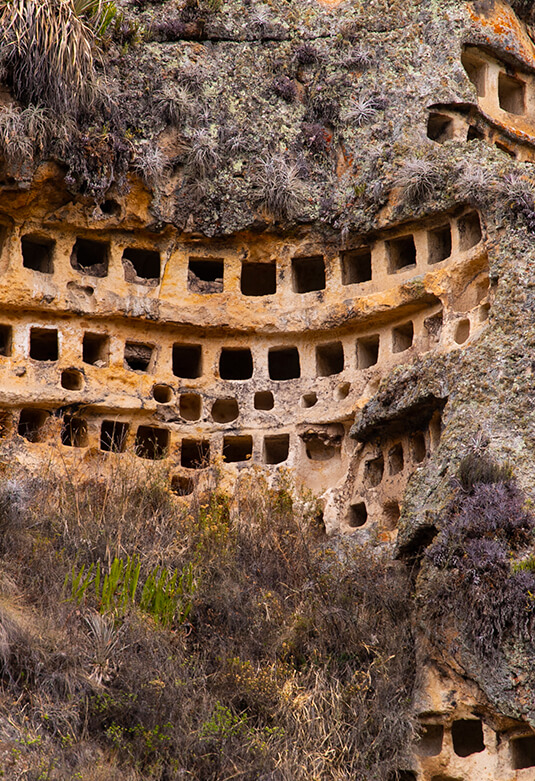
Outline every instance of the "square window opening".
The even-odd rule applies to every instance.
[[[307,458],[313,461],[325,461],[340,457],[341,451],[341,442],[326,440],[319,436],[309,436],[305,442],[305,447]]]
[[[77,448],[86,447],[88,443],[87,426],[87,422],[83,419],[79,417],[69,416],[64,416],[63,425],[61,431],[61,441],[64,446],[75,447]]]
[[[203,469],[209,466],[210,452],[210,446],[208,440],[183,439],[181,445],[181,465],[186,468],[195,469]]]
[[[157,403],[166,404],[171,402],[173,397],[173,389],[171,386],[163,384],[158,384],[153,386],[153,397]]]
[[[461,57],[461,61],[469,79],[476,88],[476,93],[478,97],[484,97],[486,94],[486,77],[487,67],[486,63],[467,52],[464,52]]]
[[[124,368],[134,371],[145,372],[149,371],[151,361],[153,354],[154,346],[135,342],[126,342],[124,350]]]
[[[46,424],[50,416],[49,411],[37,409],[30,408],[26,409],[22,409],[20,413],[18,425],[18,433],[28,441],[32,443],[41,443],[45,441],[46,437]]]
[[[509,113],[517,115],[521,115],[525,113],[525,92],[526,86],[524,82],[501,71],[498,77],[498,95],[500,108]]]
[[[96,277],[106,277],[108,273],[109,253],[109,247],[108,243],[85,239],[77,239],[72,251],[71,260],[71,267],[81,273]]]
[[[105,420],[101,422],[100,443],[100,449],[105,452],[122,453],[125,449],[129,426],[127,423],[110,420]]]
[[[425,439],[423,432],[417,432],[410,436],[410,449],[412,460],[416,463],[422,463],[425,459],[427,455],[427,451]]]
[[[532,735],[512,739],[510,743],[512,755],[513,766],[514,770],[527,768],[535,766],[535,736]]]
[[[366,523],[368,518],[368,514],[365,502],[363,501],[350,505],[348,515],[348,525],[352,528],[358,528],[364,526]]]
[[[300,377],[300,362],[299,353],[297,347],[279,347],[277,348],[270,348],[268,354],[268,369],[270,379],[280,381],[294,379]]]
[[[416,249],[413,236],[409,235],[386,241],[386,245],[388,260],[388,272],[392,274],[416,265]]]
[[[40,361],[58,361],[58,331],[55,329],[35,328],[31,328],[30,333],[30,358]]]
[[[171,490],[179,496],[187,496],[193,494],[195,487],[195,480],[191,477],[180,475],[174,475],[171,479]]]
[[[422,725],[420,732],[419,739],[416,745],[416,750],[419,756],[437,756],[441,753],[442,749],[444,730],[443,725],[437,724]]]
[[[83,337],[82,352],[83,362],[92,365],[99,367],[103,367],[108,365],[109,357],[109,339],[108,335],[86,332]]]
[[[369,368],[377,364],[379,353],[379,335],[373,335],[361,338],[357,340],[357,369],[364,369]]]
[[[257,410],[267,411],[273,409],[274,405],[274,397],[272,391],[259,391],[254,394],[254,408]]]
[[[219,372],[221,379],[228,380],[243,380],[250,379],[253,374],[253,360],[250,348],[222,348],[219,363]]]
[[[477,245],[482,240],[482,232],[480,219],[477,212],[472,212],[465,215],[458,220],[458,224],[460,247],[461,251],[465,251]]]
[[[175,376],[186,379],[195,379],[201,376],[202,372],[202,349],[200,345],[184,344],[174,344],[172,352],[172,369]]]
[[[145,284],[150,283],[156,284],[160,278],[161,260],[159,251],[135,248],[128,248],[124,250],[122,260],[125,280],[128,282]]]
[[[401,513],[400,505],[396,500],[390,499],[385,502],[382,507],[383,515],[383,521],[384,527],[388,530],[393,530],[397,527]]]
[[[464,758],[473,754],[483,752],[485,748],[482,724],[481,719],[461,719],[453,722],[451,730],[454,752],[459,756]]]
[[[222,399],[219,399],[214,402],[211,412],[214,422],[219,423],[227,423],[236,419],[239,415],[239,408],[237,400],[233,398],[226,398]]]
[[[304,408],[310,408],[314,406],[318,402],[318,398],[316,392],[310,392],[305,394],[301,398],[301,406]]]
[[[452,244],[451,229],[449,224],[437,228],[428,232],[428,264],[434,264],[443,261],[451,256]]]
[[[434,112],[431,112],[428,119],[427,128],[427,134],[428,138],[438,143],[442,143],[453,138],[454,134],[454,127],[452,118],[446,115]]]
[[[317,376],[330,376],[342,372],[344,368],[344,352],[342,342],[333,342],[326,344],[316,346],[316,366]]]
[[[148,426],[139,426],[136,433],[134,449],[137,456],[149,460],[157,460],[165,458],[168,452],[169,446],[169,431],[166,429]]]
[[[364,471],[364,482],[366,486],[371,488],[379,485],[383,479],[384,471],[384,458],[381,453],[378,457],[369,460],[365,462]]]
[[[390,476],[394,476],[404,470],[404,453],[402,443],[396,443],[390,450],[388,455],[389,465],[389,472]]]
[[[193,421],[199,420],[201,416],[202,406],[202,399],[200,395],[195,393],[184,393],[180,395],[179,402],[179,414],[184,420]]]
[[[484,140],[485,136],[483,132],[476,127],[472,125],[468,127],[467,136],[467,141],[478,140]]]
[[[392,353],[400,353],[410,348],[413,344],[414,332],[413,321],[408,322],[396,327],[392,331]]]
[[[292,273],[293,291],[297,293],[303,293],[322,290],[325,289],[326,284],[325,267],[324,258],[321,256],[312,256],[310,257],[301,257],[292,259]]]
[[[62,371],[61,378],[61,386],[66,389],[76,391],[82,389],[83,385],[83,373],[76,369],[67,369]]]
[[[223,292],[224,286],[224,259],[190,258],[188,268],[188,290],[194,293],[205,294],[219,293]]]
[[[289,453],[289,443],[290,439],[288,434],[284,434],[282,435],[266,436],[264,439],[264,460],[266,464],[278,464],[287,460]]]
[[[8,325],[0,325],[0,356],[9,357],[12,353],[12,327]]]
[[[252,455],[253,441],[251,436],[229,436],[223,438],[223,459],[227,462],[242,462],[251,459]]]
[[[272,262],[270,263],[251,263],[243,262],[241,272],[241,291],[243,295],[250,296],[264,296],[276,293],[276,264]]]
[[[55,241],[40,237],[27,235],[21,238],[21,248],[24,267],[42,273],[49,274],[53,274],[53,250],[55,245]]]
[[[363,283],[372,280],[372,257],[370,248],[360,248],[341,253],[342,284],[345,285]]]

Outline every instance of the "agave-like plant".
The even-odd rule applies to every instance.
[[[76,114],[94,105],[98,92],[94,66],[94,45],[97,38],[103,35],[117,13],[116,5],[108,0],[0,0],[0,28],[3,34],[0,43],[0,59],[9,74],[14,96],[23,103],[46,107],[61,114]]]

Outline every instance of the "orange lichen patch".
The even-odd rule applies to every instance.
[[[498,0],[494,3],[484,4],[469,4],[468,11],[471,17],[478,25],[483,33],[488,30],[488,41],[491,46],[495,41],[495,36],[511,36],[517,45],[514,53],[520,54],[528,63],[535,64],[535,47],[528,35],[525,26],[516,16],[512,9],[503,0]],[[512,47],[508,44],[505,49],[512,51]]]

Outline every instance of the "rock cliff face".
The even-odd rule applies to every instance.
[[[173,490],[185,498],[209,484],[215,463],[229,483],[255,463],[271,474],[286,468],[321,497],[327,533],[352,535],[356,543],[385,544],[414,570],[419,669],[414,708],[423,730],[404,781],[505,781],[535,779],[534,643],[506,618],[493,654],[467,641],[459,619],[443,623],[438,636],[425,600],[446,600],[453,589],[435,587],[442,571],[429,552],[452,522],[459,465],[465,456],[506,464],[528,498],[533,494],[535,199],[531,166],[535,159],[535,53],[532,4],[497,0],[305,2],[148,3],[124,3],[122,20],[98,67],[106,71],[108,100],[69,125],[44,110],[39,119],[17,91],[16,73],[6,58],[0,117],[0,412],[2,457],[33,466],[56,457],[91,471],[129,451],[144,460],[168,459]],[[531,615],[534,599],[527,582],[521,608]],[[528,542],[511,553],[520,562],[529,560]]]

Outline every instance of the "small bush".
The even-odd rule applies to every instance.
[[[277,219],[291,219],[301,212],[307,202],[305,183],[301,180],[297,166],[289,163],[281,156],[273,156],[262,160],[257,179],[257,184],[259,191],[259,203]]]

